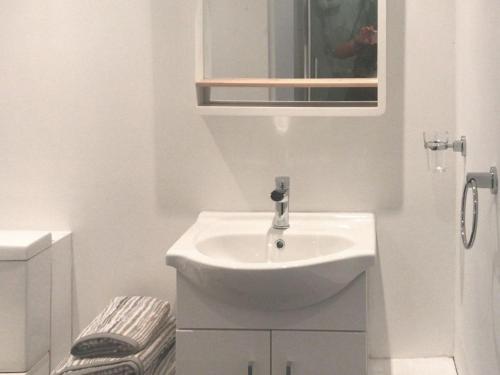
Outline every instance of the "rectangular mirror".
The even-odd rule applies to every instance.
[[[197,79],[199,105],[240,106],[317,107],[342,108],[379,108],[385,92],[383,85],[385,74],[385,30],[382,0],[202,0],[202,24],[200,60],[201,65]]]

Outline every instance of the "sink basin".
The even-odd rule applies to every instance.
[[[242,305],[264,310],[285,310],[301,308],[323,301],[338,293],[374,263],[376,255],[375,221],[373,214],[359,213],[290,213],[290,229],[282,230],[270,229],[274,213],[227,213],[205,212],[200,214],[196,222],[168,251],[166,257],[167,264],[176,268],[181,275],[205,293],[230,304]]]

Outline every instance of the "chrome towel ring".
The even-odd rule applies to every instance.
[[[477,232],[478,223],[479,205],[479,199],[478,188],[477,183],[475,179],[470,179],[465,185],[462,198],[461,213],[461,218],[460,222],[461,226],[461,235],[463,244],[466,249],[470,249],[474,244]],[[473,195],[473,222],[471,235],[469,239],[467,238],[466,221],[466,209],[468,194],[468,189],[472,189]]]
[[[466,249],[471,249],[473,246],[476,238],[479,218],[479,197],[478,188],[489,188],[492,194],[498,194],[498,176],[496,167],[491,167],[489,173],[471,173],[467,174],[467,181],[464,188],[462,197],[461,214],[460,222],[461,230],[461,235],[463,244]],[[473,216],[472,231],[469,239],[467,236],[466,221],[466,209],[469,189],[471,189],[473,194]]]

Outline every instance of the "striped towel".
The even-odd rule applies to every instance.
[[[172,315],[168,320],[168,324],[162,329],[154,340],[144,349],[137,353],[128,356],[116,357],[80,358],[70,355],[68,359],[64,361],[53,371],[52,375],[167,375],[173,375],[175,372],[175,319]]]
[[[135,297],[118,297],[112,300],[109,306],[103,311],[83,330],[74,343],[71,350],[72,355],[83,358],[114,356],[125,356],[136,353],[144,349],[158,334],[167,324],[170,312],[170,303],[154,298],[134,296]]]
[[[176,367],[176,355],[175,346],[168,352],[167,356],[160,364],[156,369],[152,375],[175,375]]]

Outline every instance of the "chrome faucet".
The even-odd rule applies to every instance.
[[[289,222],[289,200],[290,178],[285,176],[275,177],[276,188],[271,194],[271,198],[275,203],[275,214],[272,225],[276,229],[286,229],[290,227]]]

